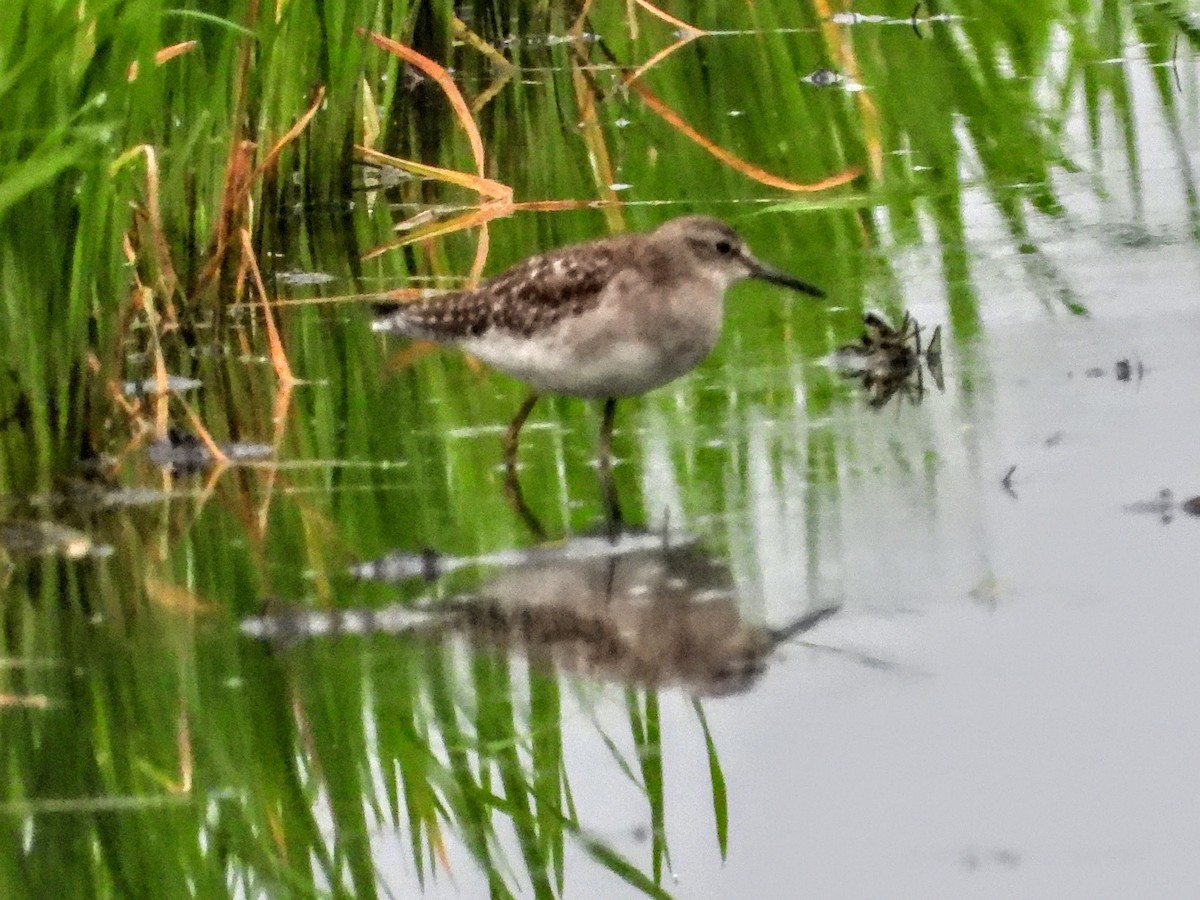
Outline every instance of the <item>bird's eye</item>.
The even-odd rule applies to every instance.
[[[733,251],[733,247],[732,243],[726,240],[720,240],[715,245],[716,250],[723,255],[728,255]]]

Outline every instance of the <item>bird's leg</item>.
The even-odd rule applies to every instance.
[[[610,397],[605,400],[599,447],[598,469],[610,536],[614,538],[618,536],[623,526],[623,517],[613,476],[612,465],[612,438],[614,427],[617,398]]]
[[[514,468],[508,468],[505,475],[504,484],[505,495],[510,505],[519,516],[536,540],[543,541],[547,536],[544,528],[525,500],[519,479]]]
[[[602,469],[611,469],[612,436],[614,428],[617,398],[610,397],[605,399],[599,445],[599,463]]]
[[[505,472],[504,488],[507,499],[537,540],[545,539],[545,530],[525,501],[517,473],[517,455],[519,432],[538,399],[537,393],[531,393],[525,400],[502,438]]]
[[[502,438],[502,447],[506,472],[512,475],[516,472],[517,453],[520,431],[539,398],[538,393],[531,393],[522,404]]]

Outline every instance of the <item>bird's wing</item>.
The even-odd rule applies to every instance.
[[[476,289],[445,294],[402,305],[376,320],[374,329],[436,340],[451,341],[480,335],[493,328],[520,335],[529,335],[564,318],[593,308],[599,301],[603,289],[625,266],[627,259],[623,238],[618,237],[556,250],[530,258],[487,280]]]

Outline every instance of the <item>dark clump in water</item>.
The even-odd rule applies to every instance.
[[[872,311],[863,316],[864,330],[858,341],[838,348],[833,357],[834,367],[847,378],[857,379],[868,393],[870,406],[881,408],[895,395],[902,392],[915,404],[922,400],[925,392],[922,363],[940,391],[944,388],[940,325],[935,330],[927,347],[922,345],[920,324],[907,313],[897,329],[881,313]]]

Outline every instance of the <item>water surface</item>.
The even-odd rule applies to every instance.
[[[498,439],[523,390],[450,352],[415,353],[370,333],[367,303],[330,298],[467,279],[479,231],[463,230],[372,257],[410,215],[462,201],[461,189],[431,182],[353,196],[353,205],[297,203],[256,230],[297,386],[286,388],[271,368],[267,341],[245,298],[186,348],[164,331],[171,376],[186,378],[193,417],[170,405],[172,426],[206,425],[235,464],[223,469],[191,432],[159,451],[186,449],[188,466],[158,466],[101,384],[48,487],[6,457],[4,517],[53,540],[10,542],[0,559],[6,616],[0,748],[6,766],[0,894],[37,897],[65,878],[70,895],[284,896],[1089,897],[1196,894],[1200,870],[1188,841],[1200,825],[1200,797],[1189,788],[1200,728],[1188,691],[1200,678],[1197,654],[1200,520],[1182,505],[1199,494],[1200,333],[1195,55],[1155,18],[1138,3],[1121,29],[1033,10],[1010,28],[982,10],[932,21],[832,22],[762,3],[678,50],[641,82],[707,139],[764,169],[811,182],[857,167],[863,174],[841,189],[809,194],[773,189],[707,152],[638,93],[615,89],[615,63],[588,39],[586,67],[564,41],[497,41],[522,69],[479,112],[496,171],[522,201],[574,199],[608,204],[522,211],[491,222],[486,272],[551,246],[695,212],[734,221],[761,257],[825,288],[824,305],[758,284],[733,289],[722,343],[698,371],[619,410],[616,482],[630,531],[612,544],[593,458],[600,410],[576,400],[545,401],[524,432],[520,485],[549,539],[539,542],[505,496]],[[879,407],[829,363],[874,307],[943,331],[943,390],[930,377]],[[634,38],[623,18],[596,21],[616,62],[643,63],[673,39],[653,22]],[[131,328],[118,349],[134,401],[154,392],[144,329]],[[449,117],[419,133],[427,163],[466,167]],[[113,456],[103,483],[81,471],[82,445]],[[466,61],[458,79],[473,100],[491,83]],[[785,640],[782,629],[830,606],[840,610]],[[393,578],[363,577],[391,553]],[[832,65],[848,82],[802,77]],[[598,91],[595,120],[577,91]]]

